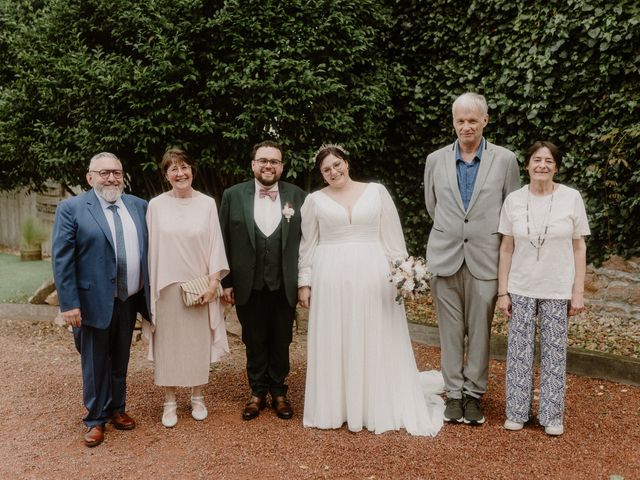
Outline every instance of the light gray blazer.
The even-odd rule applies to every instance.
[[[427,157],[424,176],[425,199],[427,210],[434,223],[427,244],[427,262],[429,270],[436,276],[450,276],[457,272],[465,261],[473,277],[483,280],[497,279],[499,248],[501,237],[498,231],[500,211],[504,200],[509,193],[519,188],[519,169],[514,152],[486,141],[469,207],[465,213],[457,181],[455,157],[455,143],[435,151]]]

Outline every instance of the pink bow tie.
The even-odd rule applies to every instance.
[[[263,198],[267,196],[273,201],[276,201],[278,193],[278,191],[276,190],[268,190],[263,188],[259,190],[259,198]]]

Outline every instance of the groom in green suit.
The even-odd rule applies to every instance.
[[[225,301],[236,306],[236,310],[242,329],[242,339],[246,349],[248,379],[252,394],[244,408],[242,416],[246,421],[256,418],[265,407],[267,394],[271,394],[271,404],[279,418],[288,419],[294,415],[288,398],[285,380],[289,372],[289,346],[292,340],[292,330],[297,300],[298,252],[301,235],[300,212],[306,193],[296,186],[279,180],[283,171],[283,152],[280,145],[272,141],[264,141],[252,147],[251,164],[255,179],[230,187],[223,194],[220,210],[220,222],[231,273],[222,280]]]

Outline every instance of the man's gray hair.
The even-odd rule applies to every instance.
[[[466,92],[456,98],[452,105],[452,115],[454,112],[456,107],[458,106],[476,109],[480,111],[484,115],[488,115],[488,106],[486,100],[484,96],[480,94],[472,92]]]
[[[117,161],[122,165],[122,163],[119,158],[115,155],[109,152],[101,152],[91,157],[88,169],[93,171],[96,161],[104,157],[113,159]]]

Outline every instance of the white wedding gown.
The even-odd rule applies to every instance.
[[[341,427],[346,421],[349,430],[358,431],[364,428],[377,433],[404,428],[409,434],[435,436],[443,424],[444,401],[437,395],[443,391],[443,380],[439,371],[418,373],[408,331],[404,308],[395,302],[395,287],[389,282],[390,260],[406,256],[406,248],[398,214],[387,190],[381,184],[369,183],[350,213],[321,190],[309,195],[301,209],[303,238],[300,249],[299,285],[311,285],[311,302],[309,314],[307,368],[303,425],[325,429]]]

